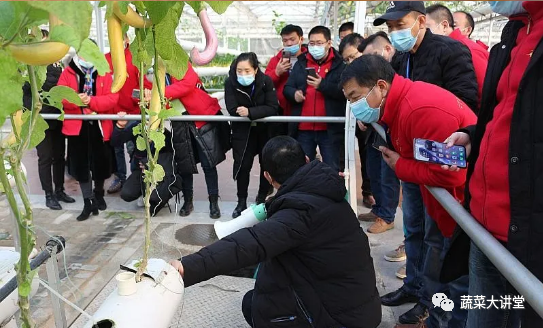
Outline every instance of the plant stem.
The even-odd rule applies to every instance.
[[[30,141],[30,137],[34,129],[35,123],[41,111],[42,105],[39,94],[35,70],[33,66],[28,65],[29,82],[31,87],[32,101],[32,112],[30,117],[29,128],[28,133],[25,140],[21,140],[17,149],[17,154],[21,154],[27,147]]]

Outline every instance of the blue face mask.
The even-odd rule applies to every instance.
[[[249,75],[237,75],[237,81],[243,86],[248,86],[252,84],[255,80],[255,76],[251,74]]]
[[[84,68],[87,69],[93,68],[94,66],[94,64],[90,62],[88,62],[80,58],[79,59],[79,65]]]
[[[524,13],[527,11],[523,8],[522,3],[522,1],[489,1],[489,3],[492,9],[492,11],[496,13],[507,17],[518,14]]]
[[[312,57],[316,60],[321,60],[325,55],[325,46],[309,46],[308,49],[309,52]]]
[[[413,36],[411,32],[414,26],[416,25],[417,21],[409,28],[391,32],[389,36],[390,36],[391,42],[395,49],[401,52],[406,52],[411,50],[415,44],[419,33],[420,33],[420,28],[417,36]]]
[[[380,105],[376,108],[370,107],[367,101],[367,98],[371,93],[375,87],[375,85],[368,93],[366,96],[353,103],[350,103],[350,108],[352,112],[356,119],[368,124],[372,123],[376,123],[379,119],[380,111],[380,107],[384,99],[382,100]]]
[[[290,52],[291,56],[295,55],[300,49],[300,44],[295,44],[290,46],[284,47],[284,51],[286,51]]]

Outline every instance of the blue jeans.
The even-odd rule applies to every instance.
[[[447,284],[440,283],[440,275],[444,258],[450,247],[450,239],[443,236],[436,223],[430,216],[426,214],[425,225],[425,232],[424,241],[426,245],[426,251],[424,267],[424,282],[421,302],[429,308],[429,316],[425,323],[430,328],[463,328],[466,326],[467,314],[467,309],[461,309],[461,296],[468,295],[468,289],[469,277],[465,275]],[[451,312],[446,312],[432,304],[432,296],[437,293],[443,293],[456,304]]]
[[[470,281],[469,290],[469,295],[472,296],[478,295],[485,296],[485,308],[488,307],[488,301],[492,296],[496,299],[501,300],[501,296],[509,295],[513,299],[516,295],[510,295],[507,289],[507,282],[503,275],[499,272],[482,251],[472,242],[471,245],[469,263],[469,277]],[[470,309],[468,313],[467,328],[517,328],[521,327],[521,310],[512,310],[513,303],[509,309],[496,309],[494,306],[489,309]],[[497,303],[499,308],[501,303]]]
[[[118,147],[114,147],[115,158],[116,162],[116,170],[115,174],[120,181],[124,183],[126,181],[127,171],[125,153],[124,143],[123,145]]]
[[[375,204],[372,208],[372,212],[377,216],[389,223],[394,222],[397,207],[399,202],[400,184],[394,172],[386,163],[382,157],[382,153],[370,145],[368,144],[366,148],[367,155],[366,169],[368,170],[368,174],[372,182],[372,193],[375,199]]]
[[[402,205],[404,226],[405,242],[405,250],[407,258],[406,263],[406,278],[404,278],[404,290],[410,294],[422,297],[423,275],[424,260],[426,251],[424,240],[425,226],[425,211],[423,203],[422,196],[419,185],[402,181],[403,200]]]
[[[324,163],[328,164],[330,166],[339,173],[339,157],[340,151],[336,144],[335,146],[333,142],[329,137],[328,131],[299,131],[298,134],[297,141],[301,144],[302,148],[311,161],[315,160],[317,146],[318,146]]]
[[[208,160],[206,155],[204,151],[197,142],[194,142],[194,150],[198,151],[198,156],[200,160],[200,163],[204,172],[208,194],[209,195],[219,195],[218,176],[216,167],[212,167]],[[184,195],[193,195],[193,174],[182,175],[182,189]]]

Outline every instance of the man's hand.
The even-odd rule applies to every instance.
[[[118,128],[123,129],[125,128],[128,122],[125,120],[118,120],[116,124]],[[125,116],[127,113],[123,111],[117,113],[119,114],[117,115],[121,116]]]
[[[173,260],[168,263],[177,270],[181,276],[182,278],[184,275],[184,269],[182,263],[178,260]]]
[[[320,85],[321,81],[322,83],[322,79],[317,73],[317,78],[316,78],[312,76],[308,75],[307,80],[307,84],[314,87],[316,89],[318,89]]]
[[[443,142],[447,144],[446,147],[449,148],[455,145],[465,146],[466,150],[466,157],[470,155],[471,149],[471,142],[470,137],[467,133],[461,132],[455,132]],[[445,170],[456,172],[460,170],[457,165],[447,166],[449,165],[442,165],[441,168]]]
[[[276,67],[275,72],[277,76],[281,76],[283,74],[289,71],[292,67],[292,65],[289,60],[282,58],[279,62]]]
[[[358,120],[357,119],[357,124],[360,130],[362,131],[366,131],[368,127],[362,122]]]
[[[302,91],[301,90],[297,90],[294,95],[296,102],[300,103],[304,101],[305,101],[305,96],[304,96]]]
[[[80,98],[82,102],[85,106],[88,106],[89,102],[90,104],[91,97],[86,94],[82,93],[78,94],[78,95]]]
[[[245,106],[241,106],[237,108],[236,112],[239,116],[243,117],[247,117],[249,116],[249,112],[248,108],[244,107]]]
[[[400,155],[384,146],[380,146],[379,149],[382,153],[384,161],[385,161],[390,168],[391,168],[394,172],[396,168],[396,164],[400,157]]]
[[[148,89],[145,89],[144,92],[144,100],[146,103],[150,102],[152,95],[152,91]]]

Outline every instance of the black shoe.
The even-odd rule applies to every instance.
[[[91,214],[95,216],[99,214],[96,201],[93,199],[84,199],[84,206],[83,210],[80,215],[76,218],[78,222],[79,221],[82,221],[87,220],[90,216]]]
[[[232,214],[232,218],[236,218],[239,217],[244,210],[247,209],[246,198],[238,198],[238,202],[237,205]]]
[[[416,324],[420,322],[425,320],[428,316],[428,310],[426,306],[419,302],[410,310],[403,314],[399,317],[399,322],[402,324]]]
[[[211,219],[219,219],[221,216],[220,207],[219,209],[218,200],[219,196],[217,195],[210,195],[209,197],[210,207],[209,205],[210,212],[209,214]]]
[[[104,198],[104,190],[98,191],[100,190],[94,190],[95,199],[97,207],[97,209],[101,211],[105,211],[107,209],[107,205]]]
[[[54,210],[62,210],[62,208],[54,194],[50,192],[49,192],[47,193],[46,194],[46,206],[51,209]]]
[[[405,291],[403,286],[395,291],[387,294],[381,297],[381,301],[382,305],[389,306],[399,306],[408,303],[416,303],[419,301],[419,297],[408,293]]]
[[[193,194],[191,193],[184,193],[183,195],[184,201],[184,203],[179,212],[180,217],[185,217],[190,215],[194,210],[193,199]]]
[[[59,202],[60,201],[67,203],[75,203],[75,199],[67,195],[64,191],[65,190],[58,190],[55,192],[55,196]]]

